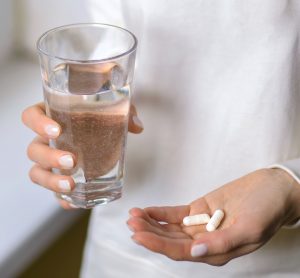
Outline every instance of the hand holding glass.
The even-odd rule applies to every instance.
[[[130,91],[133,75],[137,41],[134,35],[128,31],[119,27],[102,24],[75,24],[61,27],[51,30],[41,36],[37,44],[40,59],[41,71],[43,81],[44,97],[47,115],[60,124],[62,131],[60,136],[49,143],[55,148],[72,152],[76,157],[76,166],[70,170],[53,170],[59,174],[72,176],[76,185],[74,190],[70,193],[58,193],[59,197],[77,206],[84,208],[91,208],[98,204],[107,203],[121,197],[124,171],[124,154],[126,142],[131,93]]]

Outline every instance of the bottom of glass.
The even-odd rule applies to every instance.
[[[76,183],[75,188],[71,193],[57,193],[58,197],[78,207],[86,209],[90,209],[98,205],[106,204],[115,200],[119,199],[122,195],[122,180],[118,181],[113,181],[115,182],[107,181],[95,181],[83,183]]]

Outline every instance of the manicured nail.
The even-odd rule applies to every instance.
[[[132,119],[134,124],[142,129],[144,128],[142,123],[138,117],[137,116],[133,116]]]
[[[54,137],[54,138],[58,136],[60,132],[60,128],[58,126],[54,125],[48,125],[45,127],[45,131],[50,137]]]
[[[66,192],[70,192],[71,190],[71,188],[70,184],[68,180],[59,180],[58,182],[58,186],[61,191]]]
[[[198,245],[194,245],[191,249],[191,256],[194,257],[199,257],[205,255],[207,253],[208,249],[206,244],[196,244]]]
[[[64,155],[59,158],[59,163],[62,167],[66,169],[69,169],[73,168],[74,164],[73,157],[70,155]]]

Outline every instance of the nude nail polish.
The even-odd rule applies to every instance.
[[[74,164],[73,157],[70,155],[64,155],[60,157],[59,160],[59,164],[65,169],[69,169],[73,168]]]
[[[192,246],[191,251],[191,256],[194,257],[199,257],[203,256],[207,253],[208,249],[206,244],[199,244]]]
[[[60,128],[58,126],[54,125],[47,125],[45,128],[45,132],[46,132],[48,136],[53,137],[54,137],[54,138],[58,136],[60,132]]]
[[[71,191],[71,187],[69,181],[67,180],[59,180],[58,182],[58,186],[61,191],[64,192],[69,192]]]

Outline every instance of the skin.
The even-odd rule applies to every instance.
[[[292,177],[282,170],[278,169],[262,169],[249,174],[227,184],[187,205],[172,207],[164,207],[134,208],[130,210],[130,217],[127,223],[133,234],[132,239],[137,243],[154,252],[160,253],[174,260],[200,262],[218,266],[223,265],[235,258],[252,252],[264,245],[283,225],[292,224],[300,218],[300,187]],[[71,154],[76,165],[76,158],[73,154],[60,150],[56,150],[49,147],[49,139],[54,138],[46,134],[45,127],[50,124],[60,126],[45,115],[45,108],[42,102],[26,109],[21,116],[24,124],[37,133],[37,137],[31,142],[28,148],[28,157],[35,163],[29,173],[31,181],[55,192],[59,192],[57,185],[59,179],[68,179],[73,189],[74,183],[71,177],[56,175],[51,172],[51,168],[60,168],[58,161],[62,155]],[[184,216],[205,213],[212,215],[216,209],[222,209],[225,213],[225,217],[216,231],[212,232],[207,232],[204,225],[186,227],[181,224]],[[136,110],[133,105],[130,110],[129,131],[136,134],[143,132],[143,127],[137,116]],[[208,252],[200,257],[191,257],[191,251],[192,247],[199,244],[205,244]],[[61,206],[66,209],[72,208],[66,201],[58,200]]]
[[[143,209],[134,208],[129,211],[131,216],[127,223],[133,234],[132,239],[137,243],[154,252],[160,253],[174,260],[200,262],[220,267],[235,258],[252,252],[264,245],[284,225],[291,224],[300,218],[300,186],[287,174],[283,170],[263,169],[254,172],[227,184],[187,205],[172,207],[151,207]],[[206,213],[212,215],[215,210],[220,208],[225,212],[225,216],[218,229],[213,232],[207,232],[204,225],[191,226],[187,227],[182,225],[182,221],[185,216]],[[207,248],[207,253],[200,257],[191,257],[191,248],[198,244],[205,244]]]
[[[49,147],[49,139],[54,139],[59,136],[49,136],[46,132],[46,126],[51,125],[58,127],[61,133],[61,129],[58,123],[49,118],[45,114],[45,108],[44,103],[39,103],[27,108],[22,114],[22,119],[23,123],[37,134],[37,135],[29,145],[27,150],[27,154],[30,160],[34,161],[34,164],[29,173],[30,180],[35,183],[55,192],[62,192],[58,187],[58,180],[68,180],[73,189],[75,185],[73,179],[69,176],[59,175],[52,173],[52,168],[62,169],[59,163],[59,158],[64,155],[69,155],[73,156],[74,166],[76,165],[76,158],[74,154],[61,150],[57,150]],[[129,132],[137,134],[142,132],[143,128],[142,124],[138,118],[135,107],[132,105],[130,108],[129,123],[128,128]],[[58,201],[63,208],[68,209],[73,208],[65,201],[58,199]]]

